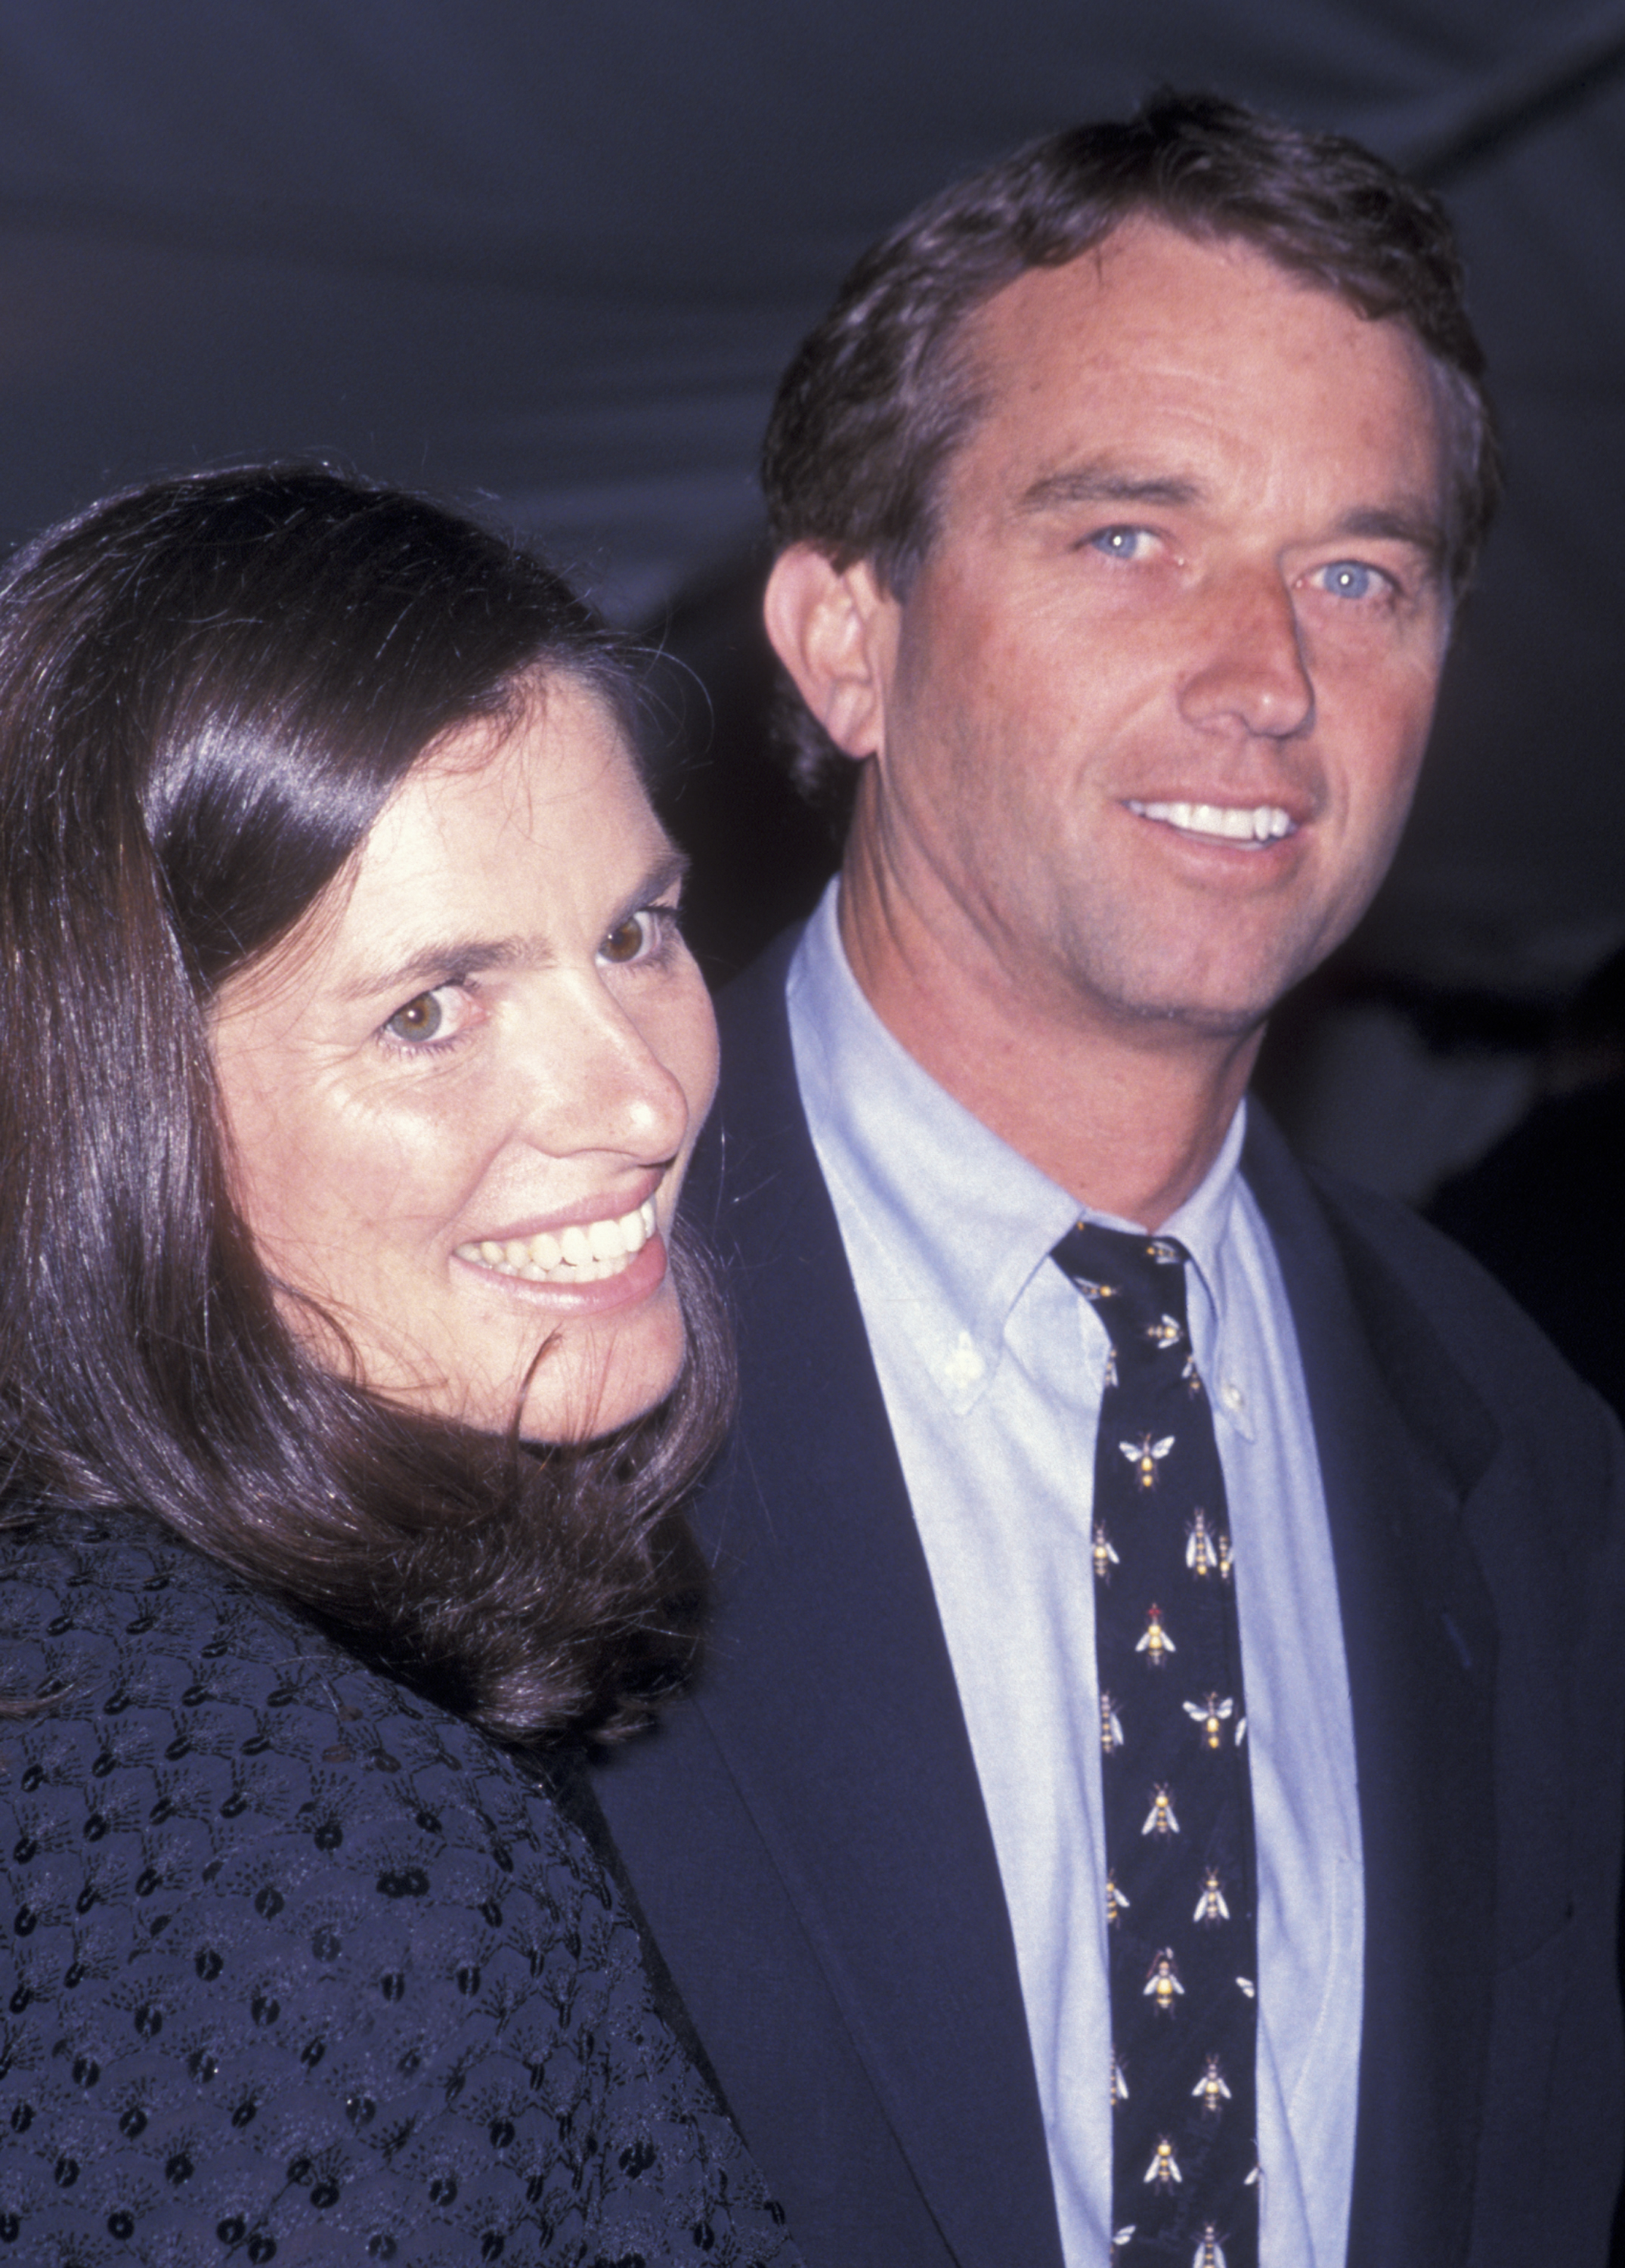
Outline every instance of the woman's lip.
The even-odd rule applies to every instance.
[[[665,1240],[657,1230],[636,1253],[601,1274],[561,1272],[558,1277],[535,1278],[501,1270],[466,1257],[460,1250],[453,1256],[459,1266],[487,1288],[519,1300],[526,1305],[577,1314],[635,1303],[658,1289],[668,1271]]]
[[[653,1195],[637,1204],[613,1216],[601,1211],[557,1226],[535,1229],[530,1234],[467,1240],[454,1249],[456,1258],[503,1278],[533,1281],[544,1279],[570,1284],[592,1280],[620,1272],[656,1233],[658,1225]]]
[[[558,1236],[567,1226],[584,1226],[602,1219],[622,1218],[653,1200],[673,1171],[673,1161],[636,1178],[621,1189],[598,1192],[538,1215],[527,1216],[513,1222],[481,1229],[477,1234],[462,1238],[460,1248],[474,1248],[485,1241],[526,1241],[544,1232]]]

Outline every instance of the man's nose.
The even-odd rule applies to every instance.
[[[650,1034],[596,976],[585,975],[549,1004],[552,1012],[539,1021],[532,1041],[519,1131],[540,1149],[558,1156],[597,1152],[648,1165],[660,1164],[680,1152],[689,1130],[689,1103],[683,1085],[659,1052],[657,1035]]]
[[[1282,739],[1302,732],[1313,721],[1314,693],[1290,593],[1276,572],[1262,571],[1232,578],[1202,597],[1194,644],[1197,659],[1180,684],[1180,707],[1188,721],[1210,729],[1238,724],[1251,735]]]

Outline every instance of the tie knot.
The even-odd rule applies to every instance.
[[[1054,1248],[1052,1256],[1099,1315],[1118,1354],[1188,1346],[1185,1263],[1189,1255],[1176,1238],[1131,1233],[1079,1220]]]

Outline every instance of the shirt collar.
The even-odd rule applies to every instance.
[[[993,1132],[929,1075],[884,1026],[852,976],[839,935],[837,880],[829,884],[790,965],[787,998],[798,1085],[844,1237],[865,1239],[871,1274],[906,1311],[908,1335],[947,1400],[962,1411],[981,1397],[997,1367],[1011,1310],[1065,1231],[1080,1217],[1123,1229],[1140,1226],[1085,1207]],[[1245,1106],[1237,1112],[1212,1167],[1197,1189],[1162,1227],[1190,1251],[1215,1331],[1223,1329],[1221,1248],[1229,1224],[1244,1130]]]

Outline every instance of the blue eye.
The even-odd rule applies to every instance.
[[[1099,531],[1089,538],[1090,546],[1109,557],[1123,560],[1137,557],[1147,531],[1132,526],[1119,525]]]
[[[1341,561],[1330,564],[1320,571],[1323,587],[1333,595],[1352,600],[1361,600],[1371,595],[1379,582],[1373,569],[1357,562]]]

